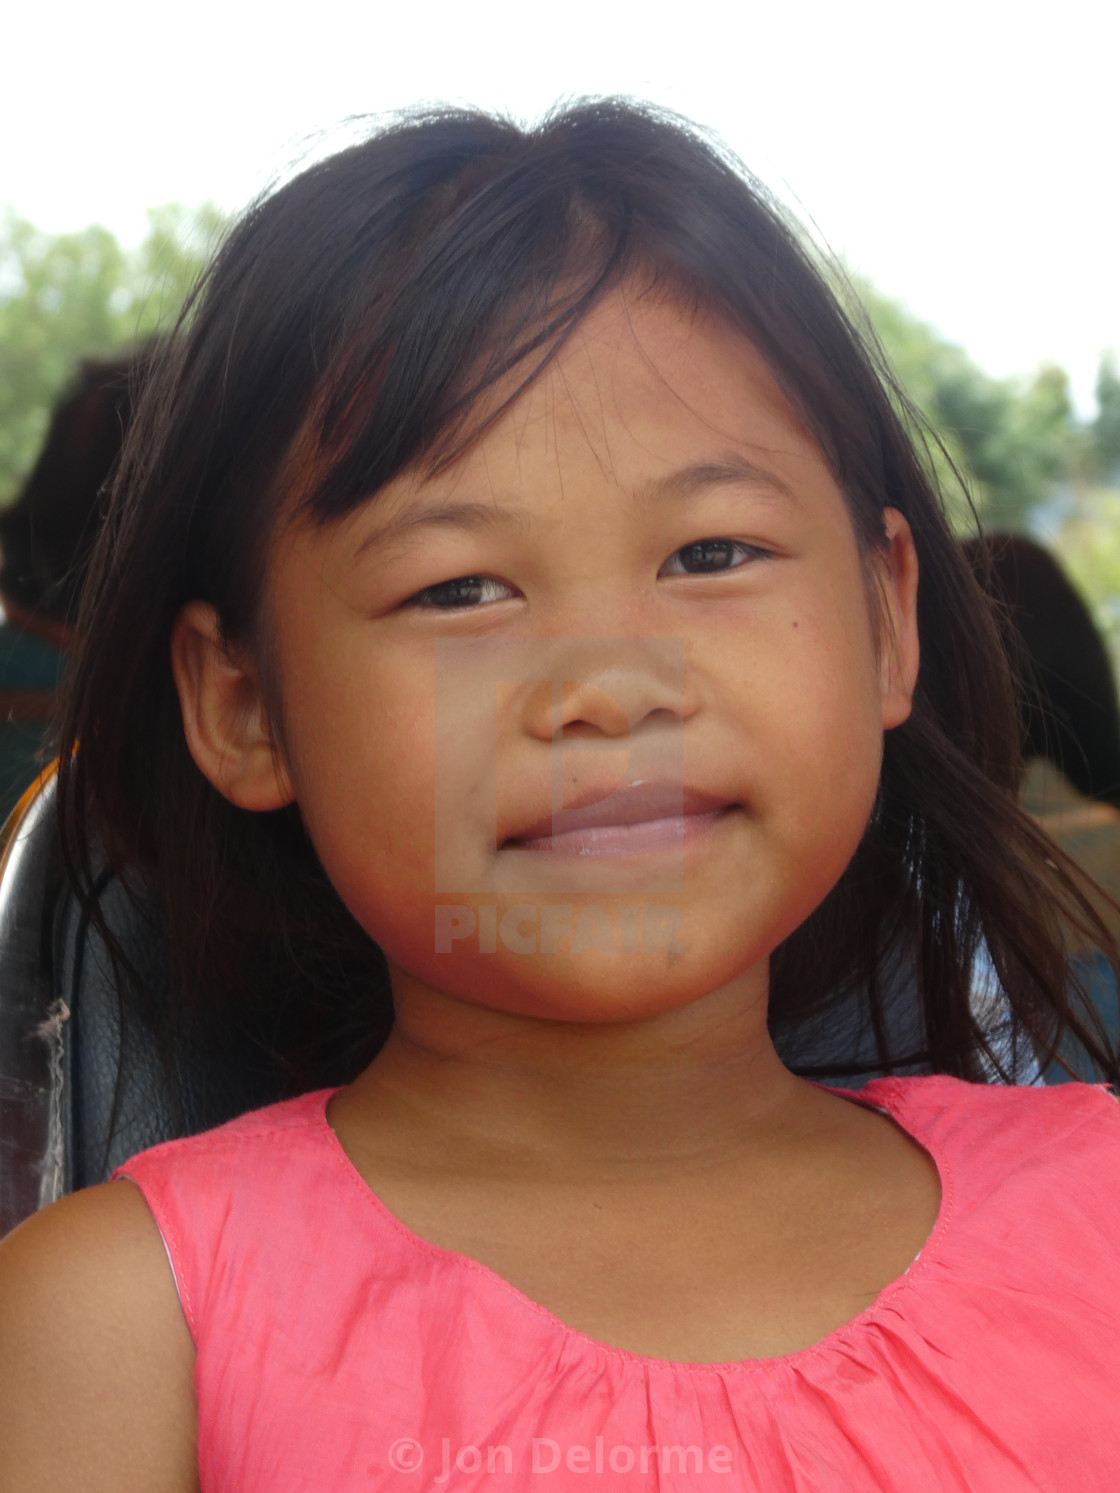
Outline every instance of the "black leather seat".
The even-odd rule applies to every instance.
[[[66,1190],[66,1160],[62,1118],[63,1110],[65,1047],[62,1033],[70,1011],[54,993],[53,950],[39,910],[62,882],[56,840],[44,827],[52,820],[53,771],[24,797],[5,826],[3,855],[0,864],[0,1235],[39,1206],[54,1200]]]
[[[182,1046],[176,1049],[170,1087],[152,1033],[131,1019],[122,1045],[114,969],[103,941],[65,879],[58,846],[53,768],[23,798],[4,828],[0,878],[0,1234],[65,1193],[106,1179],[115,1166],[136,1152],[178,1133],[194,1133],[283,1096],[278,1078],[268,1075],[234,1034],[220,1044],[221,1058]],[[156,990],[167,986],[167,951],[157,920],[145,910],[142,892],[131,896],[114,873],[106,870],[95,884],[100,910],[146,985]],[[120,1105],[113,1128],[109,1128],[118,1072],[121,1077]],[[177,1125],[171,1087],[177,1099],[182,1122]]]

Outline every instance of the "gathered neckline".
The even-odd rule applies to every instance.
[[[353,1163],[326,1115],[327,1106],[342,1085],[305,1095],[316,1130],[327,1145],[347,1182],[361,1193],[367,1205],[413,1249],[481,1278],[493,1292],[543,1319],[563,1338],[580,1343],[596,1353],[625,1361],[646,1369],[698,1374],[771,1371],[795,1367],[833,1349],[870,1328],[886,1306],[900,1294],[911,1289],[943,1248],[953,1209],[953,1171],[940,1146],[936,1146],[904,1120],[907,1081],[892,1077],[872,1080],[863,1090],[847,1090],[819,1083],[813,1085],[843,1099],[884,1113],[931,1158],[938,1172],[942,1197],[935,1222],[919,1253],[903,1273],[887,1283],[866,1308],[816,1342],[782,1355],[723,1361],[699,1362],[652,1357],[608,1344],[568,1324],[487,1265],[470,1255],[432,1243],[408,1227],[382,1200]]]

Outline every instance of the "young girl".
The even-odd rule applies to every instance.
[[[1027,1050],[1048,1054],[1070,1034],[1112,1081],[1118,1060],[1065,991],[1060,919],[1086,929],[1115,957],[1088,885],[1014,806],[1018,723],[994,623],[949,533],[890,390],[802,247],[757,184],[694,130],[645,108],[608,102],[567,109],[531,132],[473,113],[415,116],[310,169],[252,209],[220,253],[144,397],[93,582],[63,742],[62,799],[69,856],[88,879],[95,846],[157,888],[178,977],[172,1009],[131,986],[131,1009],[166,1033],[236,1025],[272,1049],[294,1097],[150,1151],[28,1221],[0,1249],[0,1486],[242,1493],[425,1487],[1013,1491],[1112,1487],[1120,1452],[1120,1116],[1103,1084],[1024,1089],[978,1082],[993,1053],[970,1007],[970,972],[986,943]],[[886,1071],[923,1062],[928,1076],[878,1078],[857,1094],[812,1083],[782,1064],[770,1034],[816,1031],[857,992]],[[900,1050],[884,1014],[880,972],[912,969],[924,1050]]]

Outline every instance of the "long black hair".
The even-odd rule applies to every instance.
[[[133,986],[130,997],[158,1027],[171,1008],[213,1023],[235,1013],[271,1047],[291,1089],[355,1075],[374,1055],[393,1021],[384,957],[346,912],[318,863],[295,808],[255,815],[231,807],[198,772],[185,744],[167,648],[174,617],[189,599],[211,602],[229,639],[257,642],[267,547],[295,465],[312,475],[300,497],[304,516],[325,524],[351,511],[411,464],[438,469],[479,433],[479,396],[517,367],[528,384],[605,292],[635,275],[717,312],[754,342],[817,440],[845,496],[865,556],[883,544],[883,508],[900,508],[912,527],[920,563],[921,672],[909,722],[887,735],[878,804],[862,843],[838,886],[772,958],[771,1020],[776,1030],[823,1018],[854,990],[864,990],[883,1069],[914,1060],[933,1070],[979,1078],[987,1045],[969,1003],[976,952],[986,942],[1022,1034],[1046,1051],[1069,1029],[1108,1078],[1120,1079],[1116,1056],[1068,991],[1057,915],[1087,926],[1114,956],[1087,885],[1014,804],[1019,748],[1014,696],[993,616],[947,526],[909,406],[773,199],[724,148],[691,125],[652,107],[608,99],[566,107],[528,130],[483,113],[443,110],[408,115],[309,169],[250,207],[205,274],[148,384],[123,464],[86,601],[61,741],[60,807],[69,865],[88,897],[94,844],[115,864],[143,872],[168,922],[175,987],[169,999]],[[894,1051],[879,992],[884,958],[902,948],[913,965],[922,1036],[919,1053]]]

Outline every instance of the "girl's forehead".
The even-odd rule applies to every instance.
[[[589,463],[605,470],[655,473],[663,463],[712,458],[729,444],[795,464],[822,461],[820,450],[754,344],[723,317],[664,295],[644,294],[624,285],[604,297],[573,331],[553,359],[512,402],[509,397],[525,376],[518,368],[490,392],[477,414],[483,432],[436,481],[441,487],[475,479],[482,470],[516,483],[533,462]],[[406,475],[406,484],[413,490],[430,482],[422,468]]]
[[[689,306],[673,296],[622,286],[602,298],[560,349],[555,360],[516,403],[528,407],[538,386],[543,384],[552,405],[601,408],[605,414],[639,413],[651,407],[663,416],[679,406],[678,421],[687,411],[712,423],[722,418],[735,426],[753,416],[796,425],[800,423],[762,355],[750,339],[719,314],[703,306]]]

